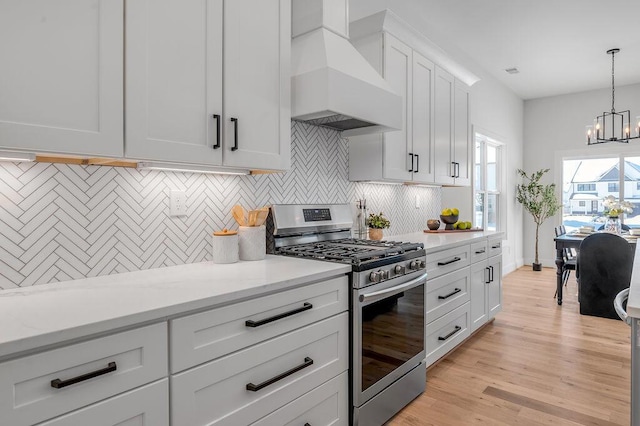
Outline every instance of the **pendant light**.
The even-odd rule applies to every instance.
[[[611,55],[612,59],[612,71],[611,75],[612,87],[612,99],[610,112],[605,112],[595,118],[593,126],[587,126],[586,135],[587,145],[591,145],[612,142],[627,143],[632,139],[640,138],[640,116],[635,118],[634,129],[631,128],[630,111],[628,110],[620,112],[616,112],[615,107],[615,79],[614,64],[615,54],[620,52],[619,48],[608,49],[606,53]],[[636,136],[631,136],[633,132]]]

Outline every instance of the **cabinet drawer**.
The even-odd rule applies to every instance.
[[[344,276],[334,279],[263,297],[170,321],[171,341],[171,371],[175,373],[222,356],[314,322],[348,310],[348,278]]]
[[[499,238],[497,239],[493,239],[488,241],[488,257],[494,256],[498,255],[502,253],[502,240],[503,239]]]
[[[478,242],[470,244],[470,260],[472,264],[486,259],[488,255],[487,240]]]
[[[153,325],[76,344],[5,362],[0,365],[0,410],[3,424],[15,426],[33,424],[79,408],[158,379],[167,375],[167,330],[166,323]],[[91,373],[104,373],[93,378],[89,378],[67,386],[71,379],[85,377]]]
[[[160,381],[106,400],[38,425],[39,426],[150,426],[169,426],[169,415],[168,378]]]
[[[470,335],[469,324],[469,303],[466,303],[428,325],[426,328],[426,336],[425,343],[427,355],[426,359],[428,367],[463,341]]]
[[[233,426],[251,424],[348,369],[348,312],[335,316],[275,338],[171,377],[171,423],[179,426],[224,425]],[[256,386],[260,389],[254,391],[247,389]]]
[[[266,426],[281,425],[285,426],[320,425],[347,426],[349,417],[348,406],[348,373],[344,372],[340,375],[274,412],[254,423],[250,426]]]
[[[426,257],[426,267],[429,279],[432,279],[447,273],[452,272],[469,265],[470,263],[470,246],[468,245],[458,247],[444,250],[429,254]]]
[[[427,281],[426,308],[426,324],[430,323],[470,300],[470,279],[469,268],[466,267],[455,272],[441,276],[435,279]]]

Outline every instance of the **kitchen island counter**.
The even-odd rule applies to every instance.
[[[212,262],[205,262],[117,274],[0,291],[0,360],[28,351],[115,330],[164,320],[172,316],[228,304],[288,289],[348,273],[352,269],[349,265],[268,255],[264,261],[242,261],[232,264],[216,264]]]

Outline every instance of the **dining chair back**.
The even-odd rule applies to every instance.
[[[623,237],[610,233],[596,233],[586,237],[581,243],[579,248],[576,272],[579,284],[579,292],[580,314],[616,319],[620,319],[614,309],[613,302],[616,295],[622,290],[629,287],[633,263],[634,245],[629,244]]]

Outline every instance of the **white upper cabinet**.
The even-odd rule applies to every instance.
[[[456,164],[455,177],[455,184],[459,186],[471,186],[471,180],[472,147],[471,142],[469,114],[469,106],[470,88],[462,82],[455,80],[454,93],[454,134],[453,157]]]
[[[125,156],[130,158],[259,169],[287,169],[290,165],[290,0],[128,0],[126,17],[126,131]]]
[[[121,157],[123,153],[123,0],[66,0],[62,2],[42,0],[1,0],[0,6],[0,148],[69,154]]]

